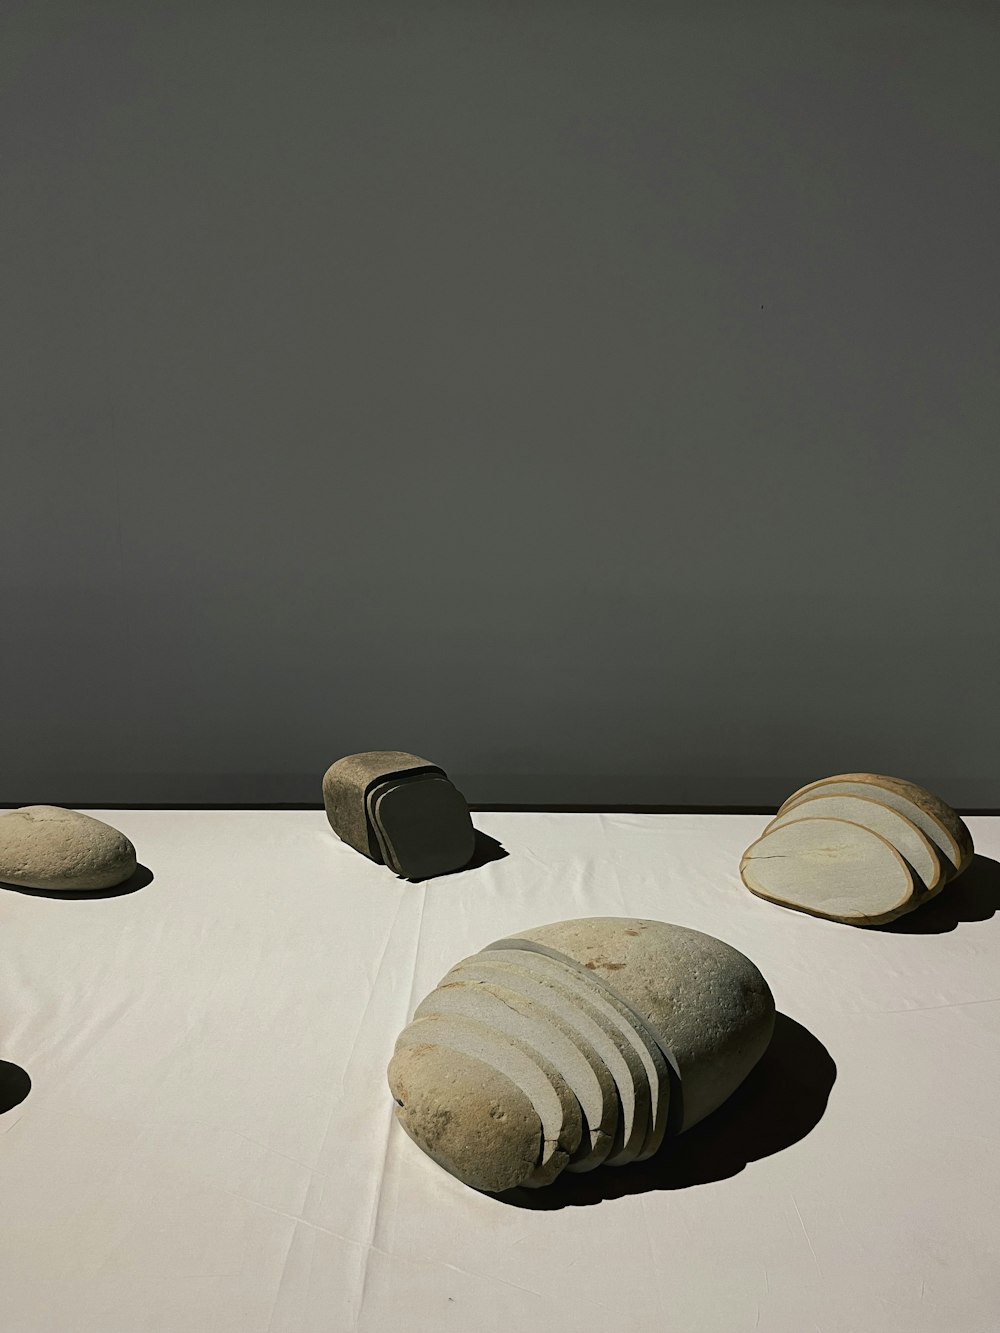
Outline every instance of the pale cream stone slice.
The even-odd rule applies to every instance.
[[[520,1183],[534,1187],[550,1183],[567,1165],[579,1148],[583,1134],[583,1119],[579,1104],[561,1076],[547,1061],[524,1043],[505,1036],[480,1022],[455,1014],[438,1014],[415,1020],[399,1035],[395,1051],[424,1043],[441,1046],[482,1061],[513,1082],[530,1101],[539,1119],[542,1133],[539,1156],[531,1174]]]
[[[800,820],[766,833],[745,852],[739,869],[745,886],[752,892],[771,901],[822,917],[850,924],[867,925],[887,923],[910,909],[917,893],[913,872],[895,848],[883,837],[869,829],[840,819],[815,818]]]
[[[91,891],[115,887],[130,879],[137,867],[135,848],[126,836],[105,822],[76,811],[47,805],[33,805],[0,814],[0,881],[21,887],[67,892]]]
[[[876,799],[842,794],[826,794],[821,787],[815,794],[790,807],[770,822],[765,829],[765,833],[805,818],[831,818],[845,820],[869,829],[887,840],[900,854],[918,876],[922,887],[921,899],[925,899],[937,893],[943,886],[946,878],[942,862],[949,864],[917,826],[904,815]]]
[[[596,1059],[583,1052],[570,1031],[551,1011],[542,1009],[515,992],[493,984],[446,980],[427,996],[415,1010],[417,1018],[436,1013],[457,1014],[487,1025],[502,1034],[519,1040],[544,1057],[562,1076],[578,1101],[586,1123],[579,1151],[570,1159],[569,1170],[591,1170],[605,1161],[612,1147],[618,1119],[618,1100],[613,1081],[605,1068],[599,1073]]]
[[[520,964],[544,977],[556,979],[574,994],[592,1003],[630,1045],[642,1064],[650,1095],[650,1116],[646,1138],[635,1160],[646,1160],[659,1150],[667,1130],[670,1107],[671,1070],[656,1038],[642,1017],[594,973],[568,957],[563,956],[541,944],[524,939],[512,938],[497,941],[481,952],[481,956],[493,956],[501,951],[516,958]]]
[[[537,1167],[542,1141],[542,1124],[532,1102],[517,1084],[486,1061],[456,1049],[423,1040],[398,1046],[388,1068],[388,1085],[397,1104],[395,1116],[407,1134],[433,1160],[465,1184],[477,1190],[500,1192],[525,1184]]]
[[[909,818],[947,858],[946,874],[949,880],[966,868],[975,852],[970,831],[956,811],[924,788],[905,780],[871,773],[850,773],[832,776],[804,786],[790,796],[779,809],[778,814],[821,790],[826,794],[851,794],[877,799]]]
[[[475,955],[454,966],[447,978],[495,983],[522,994],[541,1008],[553,1011],[571,1029],[584,1054],[591,1048],[613,1079],[619,1097],[619,1121],[613,1144],[606,1160],[607,1165],[623,1165],[634,1160],[643,1145],[649,1125],[649,1087],[643,1067],[634,1050],[591,1002],[590,998],[575,994],[557,979],[546,977],[520,965],[515,955],[499,951],[488,956]]]

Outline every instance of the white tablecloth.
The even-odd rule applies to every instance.
[[[998,1076],[1000,913],[1000,820],[969,819],[981,859],[936,902],[892,929],[861,931],[781,909],[750,896],[737,880],[739,855],[767,822],[764,816],[477,814],[474,822],[509,855],[419,886],[401,882],[336,841],[321,812],[94,812],[128,833],[154,879],[131,894],[73,900],[0,889],[0,1140],[0,1325],[5,1333],[296,1333],[630,1329],[630,1333],[995,1333],[1000,1326]],[[548,921],[590,914],[656,917],[713,933],[748,954],[768,978],[783,1016],[770,1054],[735,1099],[658,1163],[596,1172],[510,1202],[473,1193],[439,1169],[395,1125],[384,1073],[396,1037],[419,1000],[455,961],[505,934]]]

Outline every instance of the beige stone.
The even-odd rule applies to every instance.
[[[650,1090],[643,1066],[633,1048],[592,1002],[592,997],[575,992],[559,979],[522,965],[519,960],[527,956],[509,951],[498,951],[492,955],[475,954],[452,969],[446,978],[495,983],[517,992],[539,1008],[541,1014],[550,1009],[571,1032],[583,1051],[592,1050],[612,1077],[620,1105],[618,1128],[606,1160],[607,1165],[623,1165],[636,1159],[643,1145],[649,1128],[650,1110]]]
[[[585,1046],[552,1011],[536,1004],[514,991],[494,984],[457,980],[446,980],[428,995],[415,1010],[416,1018],[443,1013],[462,1016],[480,1022],[494,1031],[518,1040],[543,1057],[558,1071],[578,1101],[585,1119],[585,1132],[579,1151],[571,1157],[570,1170],[592,1170],[606,1159],[612,1147],[618,1119],[618,1099],[612,1078],[592,1049]]]
[[[528,1099],[537,1114],[541,1127],[540,1154],[531,1173],[521,1183],[530,1186],[547,1185],[563,1170],[580,1147],[583,1135],[583,1122],[579,1104],[560,1075],[543,1057],[516,1039],[497,1032],[481,1023],[456,1014],[436,1014],[414,1020],[401,1034],[396,1043],[397,1052],[405,1047],[430,1043],[477,1059],[489,1065],[516,1085]],[[448,1094],[452,1103],[461,1096],[460,1084]],[[460,1119],[472,1114],[459,1107]]]
[[[0,881],[22,887],[71,892],[112,888],[127,881],[136,870],[136,854],[132,843],[120,832],[104,822],[76,811],[45,805],[34,805],[0,814]]]
[[[481,952],[480,957],[491,958],[502,954],[516,958],[518,964],[547,979],[555,979],[572,994],[585,1000],[595,1007],[631,1047],[642,1065],[650,1097],[650,1123],[645,1140],[635,1160],[645,1160],[659,1150],[666,1132],[670,1106],[671,1073],[660,1047],[646,1022],[594,974],[536,943],[505,939],[496,942]]]
[[[426,1041],[398,1047],[388,1068],[389,1087],[397,1104],[396,1117],[408,1135],[440,1166],[474,1189],[499,1192],[522,1185],[533,1172],[540,1155],[541,1123],[530,1101],[519,1087],[488,1063],[473,1056]]]
[[[760,897],[810,914],[851,925],[876,925],[892,921],[910,909],[919,898],[915,875],[896,849],[882,836],[863,826],[831,818],[807,818],[770,830],[747,849],[739,869],[745,886]]]
[[[951,864],[939,853],[927,837],[904,815],[876,799],[844,794],[826,794],[820,786],[814,794],[790,806],[767,825],[765,833],[807,818],[833,818],[860,825],[880,835],[893,846],[916,873],[919,883],[914,902],[922,902],[937,894],[946,882],[945,867]]]
[[[973,841],[969,829],[955,810],[928,790],[907,780],[871,773],[850,773],[836,775],[808,784],[791,795],[778,810],[779,815],[802,800],[817,794],[850,794],[877,799],[908,817],[945,856],[950,867],[948,875],[951,879],[967,867],[974,853]]]

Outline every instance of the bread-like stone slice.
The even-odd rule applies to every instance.
[[[516,959],[519,965],[546,979],[557,981],[573,995],[591,1003],[631,1048],[641,1063],[650,1098],[649,1123],[645,1140],[634,1160],[646,1160],[659,1150],[667,1129],[670,1106],[671,1070],[656,1039],[646,1022],[593,972],[541,944],[520,939],[502,939],[482,950],[479,956],[489,958],[505,955]]]
[[[427,774],[422,780],[400,780],[381,788],[370,806],[377,837],[386,860],[399,876],[410,879],[423,879],[452,872],[466,865],[475,851],[475,833],[465,799],[448,779]]]
[[[490,1064],[471,1055],[424,1041],[398,1047],[388,1067],[388,1082],[397,1106],[395,1116],[406,1132],[425,1153],[455,1177],[477,1190],[500,1192],[522,1185],[533,1174],[539,1157],[542,1134],[541,1122],[531,1102],[516,1084]]]
[[[579,1104],[561,1076],[545,1059],[523,1042],[500,1033],[480,1022],[457,1014],[436,1014],[414,1020],[400,1035],[396,1043],[396,1052],[405,1047],[427,1043],[451,1049],[482,1061],[513,1082],[529,1100],[537,1115],[542,1128],[541,1149],[532,1172],[520,1183],[532,1187],[548,1184],[564,1169],[579,1148],[583,1135],[583,1118]]]
[[[554,1012],[572,1032],[583,1050],[592,1048],[613,1079],[619,1100],[618,1128],[606,1161],[606,1165],[622,1165],[635,1160],[644,1143],[649,1126],[650,1094],[644,1068],[633,1048],[625,1040],[616,1027],[605,1019],[589,997],[575,993],[559,980],[522,966],[512,952],[498,951],[490,956],[474,955],[455,966],[445,980],[464,980],[498,984],[525,996],[527,1000]]]
[[[106,889],[121,885],[134,874],[137,866],[135,848],[124,834],[102,821],[76,811],[45,805],[33,805],[0,814],[0,881],[20,887],[69,892]]]
[[[902,779],[870,773],[849,773],[832,776],[804,786],[790,796],[779,809],[778,814],[818,793],[856,795],[876,799],[910,819],[946,857],[948,864],[945,870],[950,880],[967,867],[975,853],[970,831],[955,810],[923,787]]]
[[[325,773],[322,785],[324,804],[329,823],[339,839],[381,865],[384,861],[366,805],[366,795],[370,789],[395,777],[422,775],[446,776],[441,768],[412,753],[396,751],[369,751],[345,756],[335,761]]]
[[[868,828],[842,820],[819,818],[799,820],[768,832],[746,850],[739,869],[745,886],[760,897],[817,916],[857,926],[887,923],[909,910],[918,896],[914,874],[897,850],[885,839]]]
[[[839,794],[825,794],[821,787],[815,794],[788,808],[766,826],[765,833],[805,818],[834,818],[861,825],[880,835],[893,846],[916,873],[919,880],[918,890],[922,902],[935,894],[944,886],[946,879],[944,867],[949,864],[928,839],[906,816],[873,798]]]
[[[767,983],[755,965],[735,948],[701,932],[661,922],[621,917],[591,917],[544,925],[509,938],[541,944],[594,973],[643,1018],[679,1076],[679,1106],[671,1110],[670,1132],[687,1129],[719,1106],[744,1079],[767,1048],[774,1027],[774,1001]]]
[[[588,1050],[550,1009],[535,1004],[513,990],[487,983],[452,980],[443,982],[422,1001],[415,1011],[417,1018],[437,1013],[457,1014],[489,1026],[495,1031],[523,1042],[546,1059],[562,1076],[578,1101],[585,1120],[585,1130],[579,1151],[570,1159],[569,1170],[592,1170],[606,1159],[612,1147],[618,1119],[618,1099],[612,1078],[592,1048]]]

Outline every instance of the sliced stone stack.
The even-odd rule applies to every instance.
[[[323,778],[323,799],[329,823],[340,839],[378,864],[386,864],[401,878],[416,880],[447,874],[467,866],[475,851],[475,834],[466,800],[439,766],[409,752],[371,751],[345,756],[330,766]]]
[[[956,811],[929,791],[909,781],[870,773],[852,773],[833,776],[804,786],[786,800],[761,837],[745,851],[739,870],[745,886],[757,896],[813,915],[853,925],[885,924],[931,899],[968,866],[974,854],[971,832]]]
[[[687,1129],[719,1106],[747,1075],[768,1046],[774,1023],[774,1002],[766,982],[752,962],[732,947],[700,932],[656,921],[607,917],[558,922],[502,939],[457,964],[418,1006],[412,1022],[399,1036],[387,1075],[399,1122],[410,1137],[439,1165],[471,1187],[489,1192],[550,1184],[562,1171],[587,1172],[601,1165],[620,1166],[652,1157],[666,1138]]]

